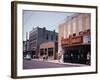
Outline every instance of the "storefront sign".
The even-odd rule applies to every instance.
[[[69,39],[65,39],[61,40],[61,44],[63,45],[67,45],[79,43],[82,43],[82,36],[76,36],[78,37],[73,37]]]
[[[73,44],[78,43],[82,43],[82,37],[80,36],[76,37],[75,37],[71,39],[71,43]]]
[[[63,39],[62,41],[61,39],[61,44],[68,45],[69,42],[68,39]]]

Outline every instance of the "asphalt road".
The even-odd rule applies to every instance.
[[[23,60],[23,69],[33,69],[46,68],[55,68],[68,67],[80,67],[78,65],[64,64],[55,63],[42,61],[30,60]]]

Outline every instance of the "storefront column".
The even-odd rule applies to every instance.
[[[72,36],[73,32],[73,18],[72,16],[70,23],[70,33]]]
[[[68,20],[66,18],[65,28],[66,26],[65,30],[66,28],[66,38],[68,38]]]
[[[76,19],[76,34],[78,37],[79,33],[79,16],[77,16]]]
[[[84,14],[82,14],[82,31],[85,31],[86,29],[86,15]]]
[[[91,14],[89,14],[89,29],[91,29]]]

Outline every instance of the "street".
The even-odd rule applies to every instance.
[[[50,62],[45,61],[31,60],[23,60],[23,69],[33,69],[46,68],[55,68],[68,67],[78,67],[83,65],[79,65],[67,64],[62,64]]]

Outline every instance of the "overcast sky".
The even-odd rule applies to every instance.
[[[65,21],[66,17],[69,16],[73,15],[74,13],[60,12],[56,12],[42,11],[37,11],[31,10],[33,11],[29,10],[23,10],[23,40],[26,40],[26,32],[30,33],[29,32],[33,29],[34,26],[34,28],[38,26],[42,28],[45,27],[46,27],[47,30],[52,30],[50,31],[56,30],[54,31],[58,32],[58,25]]]

